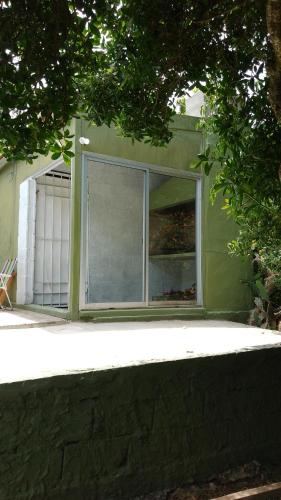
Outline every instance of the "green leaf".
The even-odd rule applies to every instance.
[[[70,158],[73,158],[75,155],[75,153],[71,151],[66,151],[64,154]]]
[[[213,166],[213,162],[205,162],[203,165],[204,171],[207,176],[208,176]]]
[[[72,148],[73,144],[73,142],[71,141],[66,141],[65,145],[64,146],[64,150],[68,150]]]
[[[261,280],[257,280],[255,283],[256,286],[259,292],[259,295],[263,300],[268,301],[269,301],[269,296],[268,292],[263,284]]]
[[[202,161],[194,160],[188,165],[189,170],[190,169],[196,169],[200,168]]]
[[[71,159],[68,155],[67,156],[64,152],[62,156],[63,156],[64,163],[68,166],[72,165],[71,164]]]
[[[51,157],[53,160],[57,160],[61,155],[61,151],[60,151],[53,153],[51,156]]]

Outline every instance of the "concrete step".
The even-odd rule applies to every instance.
[[[65,319],[26,310],[16,309],[12,311],[3,308],[0,312],[0,330],[30,328],[48,326],[56,325],[65,323],[67,321]]]

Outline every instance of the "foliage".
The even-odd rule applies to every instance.
[[[171,137],[169,123],[173,115],[172,96],[180,97],[194,87],[206,89],[210,78],[214,80],[223,78],[226,85],[243,78],[255,60],[265,60],[268,56],[268,46],[263,44],[266,37],[266,16],[264,0],[176,0],[172,2],[165,0],[70,0],[6,0],[0,2],[0,114],[0,150],[8,159],[30,159],[36,154],[45,154],[56,141],[56,133],[64,129],[73,116],[84,116],[98,124],[113,124],[121,129],[124,134],[138,140],[147,140],[156,145],[164,145]]]
[[[30,162],[38,154],[46,154],[50,150],[56,159],[62,152],[66,162],[73,156],[68,121],[75,116],[82,116],[98,125],[114,125],[132,139],[147,141],[154,145],[164,145],[172,138],[169,126],[174,112],[172,103],[196,87],[204,92],[207,98],[208,117],[203,124],[204,130],[215,135],[217,142],[215,147],[209,147],[200,155],[199,162],[208,174],[214,164],[220,168],[212,194],[222,191],[225,201],[225,208],[240,226],[240,237],[229,245],[231,252],[246,254],[257,251],[267,271],[279,284],[280,270],[277,256],[281,245],[280,193],[281,159],[280,125],[281,107],[281,0],[121,0],[17,0],[0,1],[0,152],[9,159],[24,159]]]
[[[280,250],[278,251],[279,255],[274,255],[274,252],[270,251],[266,258],[266,264],[257,252],[254,260],[256,265],[257,263],[258,273],[254,274],[252,279],[245,282],[251,288],[254,298],[254,308],[251,312],[249,320],[250,324],[254,324],[266,328],[278,328],[281,317],[281,286],[280,279],[281,275],[280,262]],[[278,257],[279,262],[272,263],[270,259]],[[275,272],[271,269],[275,267]]]
[[[260,62],[246,79],[230,89],[226,89],[220,81],[213,84],[213,93],[208,102],[210,115],[202,121],[202,127],[217,138],[214,147],[207,147],[205,152],[201,154],[199,162],[208,174],[214,164],[219,166],[212,192],[213,200],[220,191],[224,198],[224,208],[239,225],[239,234],[237,239],[229,243],[230,253],[250,256],[254,254],[254,267],[258,267],[258,273],[250,283],[255,299],[255,307],[250,321],[265,327],[275,326],[281,304],[281,198],[280,169],[281,147],[280,134],[281,128],[272,110],[267,98],[268,80]]]
[[[219,164],[221,168],[216,178],[213,190],[213,197],[221,190],[225,200],[224,209],[232,215],[241,228],[238,240],[230,243],[230,250],[235,253],[248,254],[256,248],[272,249],[280,247],[281,239],[281,214],[280,210],[281,196],[281,187],[279,177],[281,150],[280,132],[281,128],[274,115],[267,100],[266,91],[266,77],[250,95],[249,89],[245,88],[244,96],[240,94],[227,96],[223,89],[216,89],[216,93],[210,104],[213,109],[213,113],[202,125],[208,131],[216,134],[217,141],[214,148],[208,148],[200,157],[200,162],[208,173],[214,163]]]

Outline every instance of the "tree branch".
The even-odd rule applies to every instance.
[[[269,85],[269,99],[274,112],[278,120],[281,121],[281,0],[267,0],[267,8],[266,12],[267,18],[267,27],[273,52],[271,61],[269,62],[267,67],[270,80]]]

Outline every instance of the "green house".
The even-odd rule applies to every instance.
[[[81,119],[73,122],[75,156],[70,170],[61,160],[52,161],[50,157],[40,157],[31,165],[20,162],[0,164],[0,197],[2,204],[0,215],[0,259],[18,256],[17,277],[13,291],[14,301],[20,306],[43,311],[72,319],[85,318],[101,321],[172,318],[220,317],[238,320],[246,314],[250,303],[249,291],[243,282],[249,274],[249,264],[228,255],[226,243],[235,237],[237,229],[220,208],[220,202],[212,206],[209,200],[209,189],[212,179],[189,167],[206,140],[196,126],[198,118],[177,115],[172,125],[173,139],[166,148],[157,148],[122,137],[112,128],[91,126]]]

